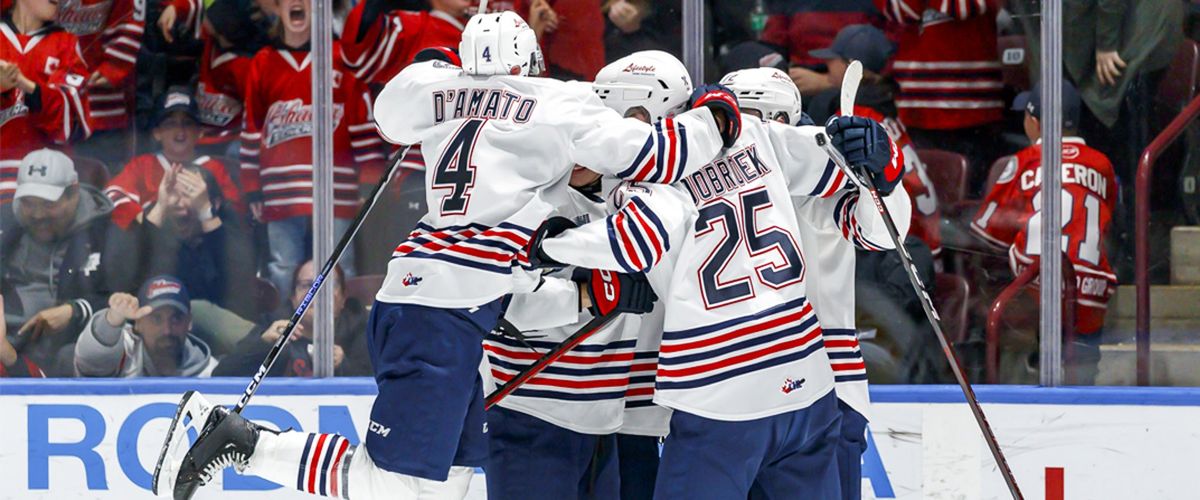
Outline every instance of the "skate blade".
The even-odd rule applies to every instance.
[[[155,466],[151,490],[155,496],[168,497],[172,495],[179,468],[190,446],[187,441],[189,429],[195,429],[198,433],[207,420],[214,406],[196,391],[188,391],[183,395],[170,425],[168,433]]]

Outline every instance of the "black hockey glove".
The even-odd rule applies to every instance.
[[[571,228],[577,227],[576,223],[566,217],[556,216],[548,219],[541,224],[527,245],[527,252],[531,267],[536,269],[560,267],[566,267],[565,264],[555,261],[544,253],[541,247],[545,239],[553,237]]]
[[[736,95],[728,88],[719,84],[707,84],[696,88],[690,96],[690,108],[694,109],[702,106],[710,109],[715,117],[722,117],[725,127],[721,126],[722,120],[718,118],[717,123],[723,142],[724,147],[731,147],[740,135],[741,127],[741,114]]]
[[[572,280],[584,284],[591,302],[588,310],[595,317],[613,313],[621,313],[642,314],[650,312],[658,298],[643,273],[630,274],[613,271],[578,269],[573,273]]]
[[[852,167],[864,169],[879,193],[885,196],[892,192],[903,176],[903,166],[898,162],[893,162],[890,140],[886,132],[878,122],[867,118],[852,116],[835,116],[830,118],[826,125],[826,131],[833,146],[838,149]]]

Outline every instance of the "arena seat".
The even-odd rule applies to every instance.
[[[253,290],[256,307],[260,311],[268,313],[273,311],[280,306],[280,293],[270,281],[261,277],[255,277],[253,281]]]
[[[960,154],[936,149],[918,149],[917,153],[921,160],[926,166],[926,172],[936,191],[940,207],[945,212],[952,212],[959,203],[964,200],[967,192],[968,164],[967,158]]]
[[[1155,97],[1156,107],[1156,114],[1155,121],[1159,127],[1163,127],[1181,111],[1200,91],[1200,43],[1189,39],[1184,39],[1159,87]]]
[[[347,278],[345,288],[346,297],[355,299],[365,307],[370,307],[373,303],[376,295],[384,280],[385,275],[381,274],[372,274]]]
[[[936,273],[934,277],[934,291],[932,299],[942,320],[942,325],[948,341],[952,343],[963,342],[967,340],[968,306],[970,295],[970,285],[966,279],[959,275],[946,273]]]
[[[999,53],[999,58],[1002,64],[1002,78],[1005,86],[1019,92],[1031,88],[1030,75],[1030,66],[1028,45],[1024,35],[999,36],[997,45]]]
[[[102,161],[95,158],[84,156],[72,156],[75,169],[79,177],[81,183],[90,185],[98,189],[103,190],[110,179],[109,171],[106,164]]]

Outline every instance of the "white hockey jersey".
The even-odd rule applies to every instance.
[[[708,108],[695,109],[654,125],[624,118],[605,106],[586,83],[517,76],[472,77],[464,74],[460,68],[438,60],[410,65],[387,84],[375,103],[376,121],[382,135],[394,144],[422,144],[430,212],[395,252],[377,299],[389,303],[417,303],[432,307],[460,308],[484,304],[511,292],[530,291],[539,277],[521,267],[528,262],[523,250],[536,228],[555,207],[565,202],[568,175],[575,164],[586,165],[599,172],[649,182],[673,182],[712,159],[721,147],[721,138]]]
[[[527,414],[560,427],[581,433],[601,435],[614,433],[620,428],[630,372],[635,360],[635,339],[641,317],[624,313],[498,403],[502,407]],[[534,292],[513,295],[504,318],[531,338],[525,343],[493,331],[484,339],[484,347],[491,377],[497,388],[574,333],[593,318],[589,312],[579,310],[579,293],[576,284],[569,279],[571,268],[549,276]],[[556,208],[555,215],[567,217],[581,225],[593,220],[603,219],[608,212],[603,199],[593,198],[571,188],[569,192],[570,204]]]
[[[624,236],[623,228],[641,223],[638,200],[657,198],[665,189],[646,185],[643,193],[633,192],[619,213],[546,241],[542,249],[555,260],[592,268],[637,271],[659,264],[648,274],[666,308],[656,379],[655,403],[718,420],[751,420],[806,407],[832,390],[834,377],[822,342],[820,326],[805,293],[805,261],[797,238],[799,233],[791,195],[832,197],[847,185],[845,176],[835,168],[813,139],[821,127],[795,127],[761,121],[746,114],[740,139],[713,161],[676,184],[699,210],[694,224],[688,224],[684,239],[671,234],[676,246],[661,254],[653,240],[642,241]],[[851,211],[841,213],[848,236],[863,229]],[[669,233],[681,217],[658,209],[654,210]]]
[[[796,198],[795,203],[802,250],[812,265],[806,281],[808,297],[821,324],[825,348],[830,359],[838,398],[869,419],[870,404],[865,363],[860,349],[855,324],[855,292],[856,248],[875,251],[893,249],[894,245],[869,195],[858,190],[846,190],[831,198]],[[883,199],[895,220],[898,232],[903,236],[907,233],[912,209],[909,196],[903,188],[899,187]]]

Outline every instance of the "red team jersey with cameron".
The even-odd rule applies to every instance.
[[[1075,269],[1077,297],[1076,332],[1083,334],[1095,333],[1102,327],[1108,300],[1117,281],[1106,256],[1104,243],[1115,206],[1118,186],[1110,161],[1100,152],[1087,146],[1081,138],[1063,137],[1062,203],[1063,247]],[[1033,145],[1019,152],[1004,170],[972,223],[972,230],[994,246],[1008,250],[1011,265],[1016,271],[1034,262],[1040,255],[1041,201],[1041,145]]]

